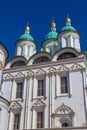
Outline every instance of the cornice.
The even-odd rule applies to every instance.
[[[30,70],[35,69],[39,69],[49,67],[61,65],[68,64],[76,63],[81,62],[83,62],[83,57],[78,57],[76,58],[72,58],[72,60],[70,59],[65,60],[67,59],[64,60],[60,60],[53,62],[54,61],[43,63],[37,64],[26,66],[18,67],[14,68],[6,69],[3,70],[3,73],[9,73],[21,71],[26,71],[32,69]]]
[[[47,68],[40,69],[40,68],[35,71],[35,72],[32,70],[31,69],[26,71],[26,72],[23,73],[23,71],[21,72],[22,71],[15,73],[17,74],[8,73],[10,74],[6,73],[8,74],[3,78],[3,81],[9,80],[13,80],[13,79],[17,81],[18,80],[22,80],[22,82],[24,78],[29,78],[27,79],[31,78],[36,77],[34,78],[40,77],[46,75],[54,75],[59,74],[63,72],[63,73],[67,73],[75,71],[84,71],[85,69],[83,66],[77,63],[76,63],[72,64],[72,65],[67,67],[66,65],[56,66],[58,67],[53,66],[55,67],[51,66],[50,68],[50,66]]]

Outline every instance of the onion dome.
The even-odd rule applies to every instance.
[[[45,40],[52,39],[53,38],[57,38],[58,33],[56,31],[56,23],[53,21],[52,20],[51,27],[51,31],[46,35]]]
[[[66,19],[66,26],[62,28],[61,32],[62,31],[68,31],[66,30],[76,31],[76,29],[72,26],[71,25],[71,20],[68,16]]]
[[[34,41],[33,37],[29,34],[30,32],[30,27],[27,25],[25,28],[25,33],[22,35],[21,35],[19,39],[25,39]]]

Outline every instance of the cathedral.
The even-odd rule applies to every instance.
[[[8,52],[5,46],[0,41],[0,130],[33,130],[31,129],[39,130],[43,129],[44,130],[87,130],[87,52],[81,52],[80,43],[80,35],[78,31],[71,25],[71,20],[68,16],[66,19],[66,25],[58,33],[56,30],[56,24],[54,20],[51,22],[50,31],[45,37],[43,43],[42,41],[42,46],[39,52],[36,52],[36,44],[33,37],[30,34],[30,28],[27,24],[24,34],[20,36],[16,43],[16,55],[13,57],[6,63],[6,59],[8,58]]]

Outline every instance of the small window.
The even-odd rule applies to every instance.
[[[61,93],[63,94],[64,93],[68,93],[68,86],[67,81],[67,77],[60,77],[61,89]]]
[[[32,63],[34,64],[46,62],[49,62],[50,60],[48,57],[44,56],[40,57],[39,57]]]
[[[58,60],[71,58],[77,57],[72,53],[68,52],[66,53],[64,53],[60,55],[57,59]]]
[[[14,114],[14,129],[16,129],[16,130],[20,128],[20,114]]]
[[[87,97],[87,85],[85,91],[86,89],[86,99]]]
[[[1,113],[2,109],[0,107],[0,123],[1,121]]]
[[[44,79],[40,80],[38,80],[38,85],[37,96],[44,96]]]
[[[16,98],[22,98],[22,94],[23,84],[21,81],[21,83],[17,83],[17,87],[16,94]]]
[[[43,112],[37,112],[37,128],[43,128],[43,123],[44,125],[43,120],[44,122],[43,117]]]
[[[11,65],[11,68],[13,68],[21,66],[25,66],[27,64],[23,61],[17,61]]]
[[[64,123],[63,122],[62,127],[68,127],[69,126],[68,123]]]

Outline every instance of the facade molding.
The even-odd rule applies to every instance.
[[[57,116],[68,115],[74,115],[74,114],[73,110],[69,107],[67,106],[63,103],[61,106],[56,109],[54,114],[53,115],[53,116]]]
[[[32,65],[27,66],[23,66],[16,68],[5,69],[4,68],[3,73],[7,73],[16,72],[25,71],[29,70],[36,69],[44,68],[50,66],[48,67],[58,66],[64,64],[70,64],[74,63],[83,62],[83,57],[75,57],[77,58],[72,58],[72,60],[70,59],[65,60],[67,59],[63,60],[61,60],[58,62],[59,61],[49,62],[38,64],[36,64],[32,66]]]
[[[11,104],[9,108],[9,109],[14,110],[21,110],[22,108],[21,104],[16,101],[15,102],[11,102]]]
[[[6,81],[6,80],[10,80],[15,79],[15,80],[19,79],[23,79],[25,76],[25,78],[32,77],[36,77],[45,75],[49,75],[56,74],[64,72],[69,72],[78,71],[85,70],[85,68],[81,65],[78,63],[79,64],[76,63],[74,64],[73,64],[69,67],[66,66],[68,65],[63,65],[59,66],[51,67],[45,70],[45,68],[43,69],[39,69],[35,72],[31,70],[27,71],[24,75],[22,72],[19,72],[14,76],[11,74],[10,73],[6,76],[5,76],[3,80]]]
[[[40,100],[38,100],[33,104],[32,108],[35,109],[40,108],[44,108],[46,105],[43,101],[39,99]]]

